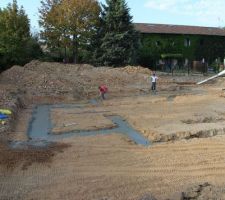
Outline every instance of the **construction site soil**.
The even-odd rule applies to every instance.
[[[225,79],[221,77],[201,86],[194,83],[207,78],[200,74],[192,74],[187,77],[156,72],[159,77],[156,94],[150,91],[150,80],[151,70],[136,66],[130,66],[119,68],[100,67],[96,68],[90,65],[74,65],[33,61],[23,67],[15,66],[0,74],[0,108],[12,110],[12,114],[0,128],[0,199],[8,199],[39,200],[45,199],[92,200],[163,200],[194,199],[198,200],[213,199],[225,199],[225,111],[224,107],[225,99]],[[41,133],[42,137],[33,137],[31,132],[35,127],[38,120],[46,125],[46,137]],[[99,96],[98,87],[101,83],[107,85],[109,89],[106,100],[102,101]],[[141,137],[148,141],[147,145],[138,144],[126,131],[133,131]],[[128,128],[121,127],[109,117],[120,116]],[[46,112],[36,114],[37,106],[46,105]],[[87,136],[81,135],[86,132],[91,133]],[[68,132],[81,134],[72,134],[68,136]],[[54,136],[61,139],[53,140]]]

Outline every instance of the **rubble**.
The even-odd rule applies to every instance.
[[[120,69],[122,70],[120,71],[124,71],[128,73],[139,73],[151,75],[152,73],[152,71],[150,69],[139,66],[127,66]]]
[[[187,191],[183,192],[180,199],[183,200],[209,200],[216,199],[214,200],[220,199],[224,199],[225,191],[224,187],[217,187],[206,182],[206,183],[201,184],[197,185],[195,185],[187,189]]]
[[[76,101],[82,99],[89,99],[98,96],[98,86],[104,84],[108,86],[111,95],[128,92],[133,93],[139,93],[144,86],[148,84],[147,79],[148,76],[152,71],[139,66],[127,66],[123,68],[97,67],[97,68],[87,64],[67,64],[51,62],[43,62],[36,60],[34,60],[24,66],[24,67],[16,65],[1,73],[0,78],[0,88],[1,86],[0,95],[1,96],[0,103],[0,108],[12,110],[13,114],[6,122],[6,125],[0,127],[0,133],[7,132],[10,128],[10,121],[15,118],[18,108],[26,101],[27,104],[45,103],[60,102]],[[138,84],[138,87],[133,87],[134,84]]]
[[[148,69],[146,69],[139,66],[137,67],[128,66],[123,68],[112,68],[104,67],[94,68],[93,66],[85,64],[76,64],[78,65],[69,64],[53,63],[36,61],[32,61],[23,67],[18,66],[14,66],[10,69],[2,73],[0,77],[0,84],[10,84],[25,91],[27,96],[58,96],[63,95],[67,97],[78,99],[89,98],[99,93],[97,87],[102,84],[106,84],[110,89],[112,91],[117,92],[119,87],[124,87],[133,88],[128,85],[137,82],[144,84],[146,81],[146,75],[148,75],[152,72]]]

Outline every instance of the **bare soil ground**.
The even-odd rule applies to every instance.
[[[34,163],[46,163],[50,162],[52,157],[53,157],[56,152],[60,152],[67,147],[70,145],[66,144],[54,143],[50,144],[44,148],[35,148],[31,146],[27,145],[22,148],[11,148],[6,144],[2,142],[0,145],[0,153],[1,151],[0,160],[0,165],[8,171],[8,170],[12,170],[16,167],[21,166],[22,171],[23,170],[28,169],[26,168]]]
[[[149,93],[149,83],[148,79],[150,72],[140,67],[128,67],[120,69],[95,68],[87,65],[63,65],[56,63],[42,63],[35,61],[23,67],[14,67],[0,75],[0,85],[5,89],[1,91],[5,98],[1,102],[1,107],[13,109],[14,113],[13,117],[8,120],[8,129],[1,133],[3,139],[24,141],[28,139],[26,134],[32,111],[32,106],[39,103],[84,103],[86,98],[94,98],[98,101],[96,105],[85,104],[84,108],[60,109],[56,108],[51,110],[51,118],[54,123],[53,132],[62,134],[67,131],[80,130],[96,130],[113,126],[115,125],[104,116],[111,115],[120,115],[135,129],[152,142],[149,148],[134,144],[129,138],[121,134],[100,135],[84,137],[73,137],[62,140],[53,147],[44,149],[36,148],[12,149],[3,142],[0,147],[0,199],[9,199],[38,200],[42,199],[109,200],[143,200],[156,199],[160,200],[169,199],[173,200],[184,199],[225,199],[225,124],[224,95],[225,79],[221,78],[203,86],[197,86],[192,83],[205,78],[201,76],[173,77],[166,75],[159,75],[158,91],[156,95]],[[97,98],[98,92],[96,88],[100,83],[106,83],[109,87],[110,91],[106,101],[101,101]]]
[[[104,112],[106,115],[106,112],[102,111],[102,112],[92,108],[93,109],[56,109],[52,110],[51,117],[53,125],[52,133],[57,134],[62,134],[67,132],[85,130],[97,130],[102,129],[111,128],[115,127],[115,124],[114,124],[108,119],[103,116]]]

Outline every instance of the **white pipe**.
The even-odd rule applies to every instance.
[[[225,70],[222,71],[216,75],[213,76],[209,78],[204,80],[197,83],[199,85],[213,79],[219,77],[223,75],[225,75]]]

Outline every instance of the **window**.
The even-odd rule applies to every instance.
[[[173,42],[175,41],[171,42],[171,46],[175,46],[175,42]]]
[[[191,40],[188,38],[187,37],[184,41],[184,46],[187,47],[191,46]]]
[[[160,41],[156,41],[155,45],[156,43],[156,46],[160,46]]]

